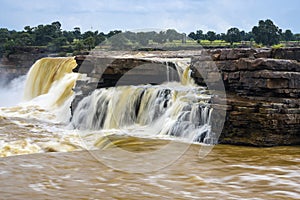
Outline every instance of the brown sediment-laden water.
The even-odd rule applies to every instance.
[[[36,62],[26,77],[24,101],[15,106],[0,108],[0,199],[300,199],[300,148],[296,146],[263,148],[225,145],[216,145],[217,137],[211,129],[211,113],[213,109],[210,105],[211,94],[205,88],[197,86],[189,79],[188,67],[179,71],[182,82],[157,85],[123,86],[96,90],[80,102],[71,117],[70,106],[74,93],[72,89],[80,75],[71,71],[76,65],[73,58],[46,58]],[[205,154],[201,154],[204,150],[208,150]]]

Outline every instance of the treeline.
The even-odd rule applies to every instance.
[[[61,30],[61,23],[57,21],[46,25],[39,25],[36,27],[25,26],[23,31],[8,30],[7,28],[0,28],[0,54],[8,55],[15,52],[18,49],[29,47],[42,47],[51,52],[68,52],[73,53],[90,50],[107,39],[119,33],[120,35],[109,41],[109,45],[113,47],[120,48],[136,46],[147,46],[151,40],[152,41],[158,43],[172,42],[174,40],[178,40],[182,39],[183,35],[172,29],[165,31],[158,32],[153,31],[147,32],[139,32],[137,33],[128,31],[124,32],[117,30],[111,31],[107,34],[97,31],[87,31],[82,33],[79,27],[75,27],[72,31]]]
[[[215,41],[216,40],[223,40],[230,43],[231,45],[235,42],[248,41],[254,41],[258,44],[261,44],[266,46],[270,46],[281,43],[279,41],[300,41],[300,34],[293,34],[291,30],[287,30],[283,31],[278,27],[269,19],[265,20],[259,20],[258,26],[254,26],[250,32],[246,32],[235,27],[228,29],[226,33],[222,33],[218,34],[213,31],[209,31],[204,34],[202,30],[198,30],[195,32],[191,32],[188,36],[193,39],[198,41],[199,44],[203,40]]]
[[[97,31],[87,31],[82,33],[79,27],[75,27],[72,31],[61,30],[61,22],[56,21],[50,24],[44,25],[39,25],[35,27],[25,26],[23,31],[8,30],[7,28],[0,28],[0,55],[8,55],[15,52],[17,49],[29,47],[36,47],[43,48],[50,52],[67,52],[74,53],[92,49],[97,45],[105,41],[112,47],[120,48],[133,47],[137,48],[150,46],[154,44],[175,44],[175,41],[181,43],[186,43],[186,33],[179,33],[173,29],[169,29],[165,31],[156,32],[152,31],[148,32],[139,32],[137,33],[128,31],[124,32],[117,30],[111,31],[107,34]],[[260,20],[257,26],[254,26],[250,32],[246,32],[235,27],[228,29],[226,33],[217,33],[213,31],[209,31],[205,33],[201,30],[189,33],[188,36],[194,40],[201,44],[201,40],[208,40],[212,42],[216,40],[226,41],[232,45],[237,42],[246,41],[254,41],[258,44],[269,46],[277,44],[281,41],[300,41],[300,34],[293,34],[291,30],[287,30],[283,31],[278,27],[269,19],[265,20]],[[107,39],[119,33],[118,37],[109,40]]]
[[[93,48],[95,44],[99,44],[107,38],[112,36],[121,32],[117,30],[105,34],[102,32],[94,31],[87,31],[82,33],[79,27],[75,27],[72,31],[61,30],[61,23],[57,21],[47,25],[39,25],[36,27],[25,26],[23,31],[8,30],[7,28],[0,28],[0,54],[9,54],[14,52],[17,48],[26,47],[42,47],[46,48],[49,52],[58,52],[63,50],[71,52],[78,51],[82,50],[86,48],[89,49]]]

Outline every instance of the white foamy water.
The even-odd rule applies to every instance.
[[[180,65],[178,59],[172,59],[175,63],[182,83],[170,83],[164,86],[119,87],[115,89],[101,90],[83,100],[74,114],[71,126],[67,126],[71,117],[70,106],[74,96],[72,89],[80,75],[71,71],[76,65],[74,58],[45,58],[37,61],[29,71],[25,82],[25,77],[18,78],[10,82],[3,90],[3,96],[5,100],[5,107],[0,109],[0,114],[4,127],[2,128],[3,138],[1,142],[2,156],[31,153],[43,152],[50,150],[60,151],[81,149],[85,146],[93,149],[98,146],[102,136],[113,133],[122,135],[127,134],[142,137],[158,137],[162,134],[166,138],[173,139],[177,137],[182,140],[192,141],[201,137],[201,141],[209,136],[209,117],[205,117],[209,114],[208,100],[210,96],[206,94],[204,88],[197,88],[189,80],[189,70],[187,61]],[[16,134],[10,128],[27,133],[22,135]],[[109,102],[108,109],[103,109],[98,113],[105,104],[100,103]],[[31,139],[40,137],[42,132],[43,141],[37,141]],[[84,134],[92,129],[95,134]],[[84,109],[85,104],[89,104],[89,110]],[[72,126],[82,130],[72,130]],[[70,136],[66,142],[65,135]],[[102,128],[101,123],[107,124]],[[200,120],[198,125],[195,119]],[[197,128],[199,133],[194,133]]]

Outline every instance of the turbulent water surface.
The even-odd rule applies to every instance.
[[[271,199],[299,199],[300,189],[300,161],[299,157],[300,149],[296,147],[279,147],[260,149],[261,148],[240,147],[217,145],[209,155],[203,159],[198,158],[199,145],[192,145],[185,155],[172,165],[156,172],[136,174],[124,172],[107,167],[92,156],[89,152],[83,151],[68,153],[45,153],[2,158],[0,162],[1,171],[0,176],[0,185],[1,199],[31,199],[35,198],[46,199]],[[156,140],[146,140],[142,141],[138,139],[118,138],[123,141],[123,148],[132,151],[146,151],[158,147],[163,142]],[[141,156],[139,162],[144,162]]]
[[[181,83],[168,83],[157,86],[146,85],[136,86],[124,86],[97,90],[80,102],[71,120],[70,105],[75,94],[71,91],[80,75],[71,72],[76,65],[73,58],[46,58],[38,61],[31,69],[25,82],[25,77],[17,78],[18,88],[14,87],[16,80],[1,88],[0,129],[0,199],[300,199],[300,147],[283,147],[261,148],[220,145],[213,146],[218,136],[213,133],[211,127],[211,113],[213,109],[210,105],[211,94],[204,88],[196,86],[189,80],[188,67],[180,70]],[[25,93],[24,101],[17,105],[9,99],[20,99],[24,89]],[[209,155],[203,154],[203,149],[208,150]],[[182,150],[178,156],[176,150]],[[161,152],[156,155],[152,152]]]

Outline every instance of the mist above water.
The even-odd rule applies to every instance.
[[[7,79],[4,79],[0,80],[0,107],[7,107],[14,106],[21,102],[23,97],[23,93],[25,85],[26,75],[22,76],[20,76],[11,80],[7,81]]]

